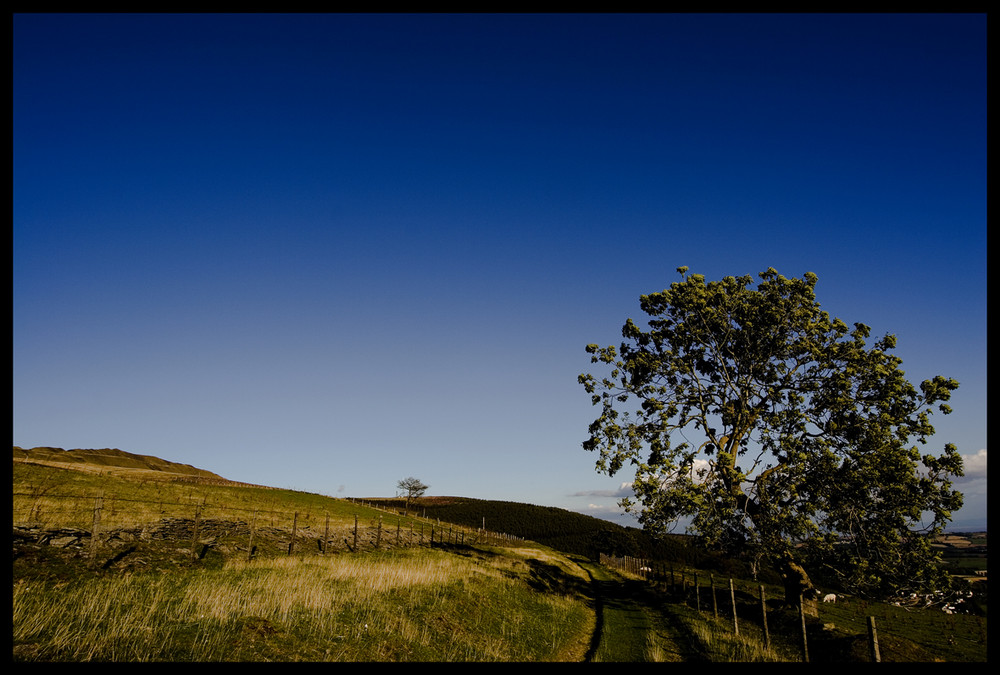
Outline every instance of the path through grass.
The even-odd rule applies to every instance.
[[[645,582],[628,579],[596,563],[578,560],[579,564],[587,571],[592,581],[597,617],[593,640],[585,660],[595,662],[682,662],[703,660],[697,641],[683,630],[680,624],[670,620],[659,609]]]

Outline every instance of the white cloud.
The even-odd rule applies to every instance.
[[[692,478],[697,482],[701,482],[701,472],[709,470],[710,466],[709,462],[704,459],[695,459],[692,468]]]
[[[629,497],[634,495],[631,482],[622,482],[617,490],[593,490],[581,491],[573,493],[568,496],[577,497],[600,497],[620,499],[624,497]]]
[[[986,449],[981,449],[977,453],[963,455],[964,473],[963,477],[956,479],[956,482],[964,482],[985,479],[987,475],[987,453]]]
[[[632,527],[638,527],[638,522],[635,516],[624,512],[620,507],[614,506],[595,504],[591,503],[584,508],[578,509],[578,512],[594,517],[617,523],[617,524]]]

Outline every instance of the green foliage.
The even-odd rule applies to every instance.
[[[592,539],[592,546],[598,551],[614,557],[645,557],[644,552],[640,550],[637,540],[632,531],[615,530],[607,528],[596,531]]]
[[[598,453],[597,470],[612,476],[628,466],[635,470],[634,498],[623,501],[650,533],[660,534],[684,517],[708,546],[780,566],[795,560],[821,565],[853,591],[875,596],[941,584],[928,536],[939,533],[963,500],[949,480],[963,471],[958,449],[948,443],[939,455],[920,451],[935,431],[929,421],[932,411],[951,412],[946,403],[958,382],[938,376],[915,387],[905,379],[899,358],[890,354],[897,340],[889,334],[868,345],[870,327],[856,322],[853,327],[821,310],[815,296],[816,274],[790,280],[768,268],[754,289],[750,275],[712,281],[679,267],[683,279],[664,291],[641,296],[640,307],[649,317],[646,331],[628,318],[620,347],[587,345],[592,362],[610,371],[603,375],[581,374],[578,379],[600,411],[582,447]]]

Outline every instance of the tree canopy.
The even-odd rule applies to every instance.
[[[755,564],[771,564],[784,574],[789,598],[812,585],[804,565],[862,595],[884,596],[917,586],[933,586],[941,582],[928,536],[940,532],[963,500],[949,479],[962,475],[961,457],[951,443],[938,453],[921,451],[935,431],[930,422],[932,411],[950,412],[947,402],[958,382],[938,376],[914,386],[906,380],[899,358],[890,354],[897,338],[887,334],[869,346],[870,328],[858,322],[851,327],[822,310],[815,296],[816,274],[789,279],[768,268],[755,288],[751,275],[710,281],[681,267],[682,279],[663,291],[641,296],[640,307],[649,316],[647,329],[627,319],[620,347],[588,345],[591,361],[610,371],[601,376],[581,374],[579,380],[601,411],[582,447],[598,453],[597,470],[613,476],[627,466],[634,468],[634,497],[621,502],[651,533],[667,532],[683,519],[708,547],[746,556]]]
[[[412,500],[421,497],[429,487],[417,478],[413,477],[408,477],[397,481],[397,488],[400,494],[406,497],[405,509],[408,510]]]

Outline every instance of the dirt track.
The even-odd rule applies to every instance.
[[[576,560],[590,577],[597,617],[595,629],[585,660],[589,662],[643,662],[652,661],[675,662],[706,662],[693,636],[685,634],[662,608],[667,606],[658,602],[645,582],[627,579],[616,573],[592,562]]]

